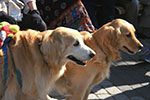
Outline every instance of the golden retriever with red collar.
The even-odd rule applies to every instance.
[[[143,46],[135,36],[134,32],[135,32],[133,25],[132,25],[126,21],[121,19],[117,19],[104,25],[94,33],[90,34],[87,32],[81,32],[82,36],[83,34],[85,44],[92,48],[96,53],[96,54],[92,60],[88,61],[87,66],[85,67],[79,67],[79,66],[72,63],[70,62],[66,64],[67,68],[64,74],[60,79],[56,81],[55,88],[59,92],[64,95],[66,96],[66,100],[87,100],[88,96],[90,92],[93,87],[101,82],[107,77],[109,76],[109,74],[111,62],[120,59],[120,55],[119,50],[120,49],[130,54],[134,54],[140,50]]]
[[[1,48],[0,51],[0,100],[50,100],[50,97],[47,95],[51,90],[57,79],[61,76],[62,76],[66,68],[65,65],[68,61],[71,61],[79,65],[85,65],[87,60],[90,60],[95,54],[95,52],[91,49],[85,45],[79,32],[75,30],[68,28],[63,27],[59,27],[54,30],[50,30],[42,32],[38,32],[33,30],[21,31],[17,32],[14,37],[9,43],[7,46],[8,65],[8,69],[4,68],[4,53]],[[7,76],[8,75],[7,79],[5,79],[5,71],[7,70],[8,72]],[[17,78],[20,77],[21,79],[21,86],[20,84],[20,80]],[[20,75],[17,73],[20,72]]]

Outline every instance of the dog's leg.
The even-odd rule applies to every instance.
[[[41,87],[37,88],[38,89],[38,93],[40,100],[55,100],[53,99],[47,94],[49,92],[44,89],[40,89],[40,88]]]
[[[15,97],[16,97],[16,93],[15,93],[11,91],[8,90],[10,89],[6,89],[4,95],[2,96],[2,100],[16,100]]]
[[[36,76],[35,83],[38,93],[38,96],[40,100],[51,100],[49,96],[47,95],[51,89],[52,88],[50,88],[47,86],[48,82],[47,84],[45,80],[49,78],[44,77],[40,74],[39,74]],[[39,70],[38,72],[40,72]],[[42,81],[41,82],[41,80],[42,80]]]
[[[78,92],[78,90],[75,92],[74,93],[72,96],[66,97],[66,100],[83,100],[84,94],[85,96],[85,91],[81,91],[79,90]]]
[[[88,97],[91,91],[91,88],[88,88],[86,92],[83,100],[88,100]]]
[[[8,81],[6,82],[8,82],[6,90],[4,91],[4,95],[2,96],[2,100],[16,100],[17,92],[18,91],[19,91],[17,88],[18,83],[17,82],[14,78],[15,77],[9,77]]]
[[[66,97],[66,100],[88,100],[88,95],[90,94],[90,91],[91,91],[91,87],[89,87],[85,92],[84,91],[78,91],[78,93],[77,92],[76,93],[74,93],[74,95],[71,96],[71,97]],[[79,94],[78,94],[79,93]]]
[[[51,100],[51,99],[48,95],[47,96],[45,92],[39,92],[39,96],[40,100]]]

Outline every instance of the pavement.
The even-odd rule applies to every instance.
[[[130,55],[126,53],[122,52],[121,53],[122,59],[118,61],[112,63],[111,68],[110,75],[109,79],[106,79],[101,83],[95,86],[92,90],[88,98],[88,100],[150,100],[150,63],[148,63],[142,60],[141,52],[134,55]],[[144,45],[144,49],[148,47],[150,47],[150,39],[140,39],[140,40]],[[57,99],[60,100],[66,100],[64,99]]]

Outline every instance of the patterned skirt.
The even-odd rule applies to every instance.
[[[76,29],[80,31],[86,31],[93,32],[95,31],[95,27],[93,26],[88,14],[84,6],[80,0],[78,0],[78,1],[71,5],[57,17],[53,20],[48,23],[47,24],[48,29],[54,29],[59,26],[62,26],[71,28]],[[44,16],[43,19],[45,18]],[[53,16],[52,14],[51,16]]]

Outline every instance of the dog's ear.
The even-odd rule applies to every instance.
[[[53,40],[48,32],[44,32],[46,33],[44,34],[41,35],[41,34],[37,36],[37,37],[41,44],[40,49],[44,55],[48,55],[50,51],[52,52],[53,51],[52,48],[53,50],[51,43],[52,45]]]
[[[106,26],[104,29],[104,35],[103,39],[104,37],[103,44],[103,45],[105,49],[104,51],[105,51],[109,54],[107,55],[111,55],[112,58],[110,59],[115,60],[120,59],[120,54],[118,50],[119,49],[118,45],[119,47],[119,40],[120,34],[121,34],[119,29],[117,30],[114,28],[110,26]]]
[[[120,27],[118,28],[114,28],[114,31],[118,39],[119,37],[120,39],[121,33]]]
[[[119,41],[121,34],[120,28],[113,28],[110,34],[109,35],[110,42],[113,47],[117,47],[117,49],[119,45]]]
[[[62,41],[59,39],[61,39],[61,35],[60,37],[55,31],[49,31],[45,33],[42,39],[41,37],[38,38],[43,40],[42,41],[40,49],[42,53],[43,54],[45,59],[47,62],[48,64],[49,60],[57,62],[55,60],[58,58],[61,53],[62,49]]]
[[[82,37],[82,38],[86,44],[86,40],[90,38],[92,38],[92,37],[91,33],[90,33],[86,31],[81,31],[80,33]]]

